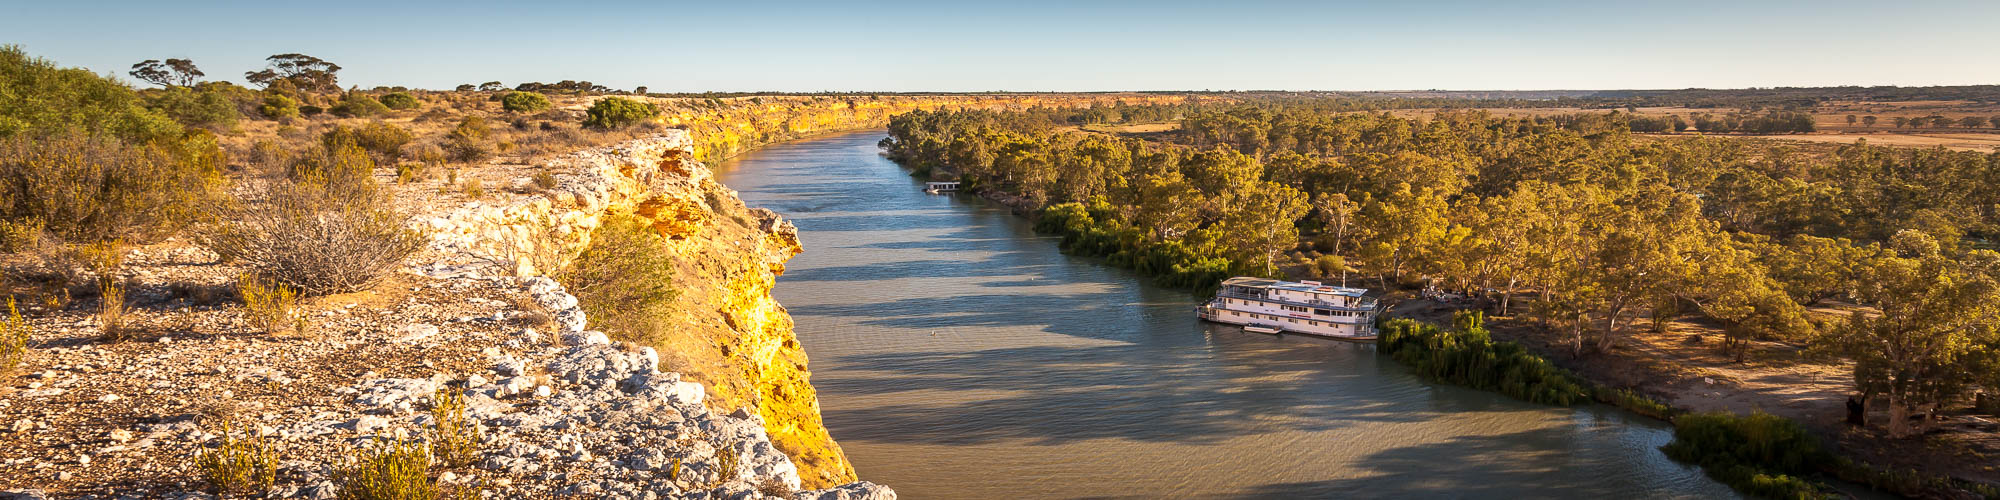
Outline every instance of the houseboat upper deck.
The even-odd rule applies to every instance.
[[[1295,282],[1253,277],[1236,277],[1225,281],[1211,301],[1197,308],[1197,317],[1214,322],[1241,325],[1275,326],[1287,332],[1354,340],[1373,340],[1376,336],[1375,320],[1380,312],[1380,302],[1365,289],[1330,286],[1312,281]]]

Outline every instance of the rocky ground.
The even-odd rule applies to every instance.
[[[457,230],[370,291],[309,300],[307,332],[268,333],[250,326],[232,287],[240,271],[192,244],[174,241],[130,250],[123,272],[133,310],[121,338],[104,337],[92,297],[56,309],[31,304],[24,312],[34,332],[26,359],[0,382],[0,490],[32,498],[185,498],[210,496],[190,464],[197,451],[220,442],[226,426],[240,436],[256,435],[276,445],[281,465],[271,498],[334,498],[339,487],[336,471],[374,443],[393,438],[425,439],[432,423],[429,411],[438,390],[464,393],[469,415],[483,430],[482,450],[474,463],[433,474],[439,483],[492,498],[571,496],[586,498],[894,498],[893,490],[862,481],[818,491],[802,491],[799,469],[767,436],[761,415],[753,408],[712,408],[704,386],[659,369],[660,353],[594,332],[573,296],[549,278],[512,276],[510,265],[471,251],[485,232]],[[419,224],[446,224],[450,213],[479,212],[482,201],[431,200],[416,204]]]

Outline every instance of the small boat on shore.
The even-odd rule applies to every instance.
[[[1225,281],[1213,299],[1196,308],[1197,317],[1208,321],[1242,326],[1245,331],[1260,333],[1293,333],[1348,340],[1372,341],[1377,338],[1376,319],[1381,311],[1381,304],[1364,289],[1329,286],[1313,281],[1294,282],[1254,277],[1236,277]]]

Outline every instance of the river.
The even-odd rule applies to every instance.
[[[1656,450],[1672,438],[1669,425],[1608,407],[1557,408],[1521,402],[1493,393],[1427,382],[1367,345],[1292,336],[1269,336],[1197,321],[1191,310],[1202,297],[1152,286],[1133,273],[1057,252],[1057,239],[1036,235],[1026,220],[971,195],[927,195],[907,171],[879,155],[877,130],[773,145],[715,166],[719,179],[752,206],[773,209],[797,223],[805,252],[792,260],[775,293],[795,318],[797,335],[809,356],[825,422],[863,478],[892,486],[905,498],[1730,498],[1734,492]]]

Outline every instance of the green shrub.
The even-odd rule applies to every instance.
[[[1829,467],[1837,463],[1833,456],[1822,449],[1821,442],[1801,425],[1791,420],[1761,412],[1741,417],[1723,412],[1682,415],[1676,419],[1674,440],[1661,449],[1670,457],[1679,461],[1699,464],[1711,476],[1745,493],[1765,498],[1782,499],[1831,497],[1830,492],[1800,477]]]
[[[339,126],[321,135],[322,146],[331,149],[336,149],[343,144],[350,144],[358,146],[384,161],[392,161],[401,157],[401,148],[415,138],[410,132],[396,125],[379,121],[374,121],[365,125],[353,128]]]
[[[148,107],[159,111],[185,126],[203,128],[215,131],[223,131],[233,127],[238,117],[236,103],[222,92],[198,90],[175,86],[148,92]]]
[[[372,117],[386,112],[390,109],[377,100],[364,94],[350,93],[343,97],[342,101],[329,109],[328,111],[339,117]]]
[[[484,118],[479,116],[468,116],[461,119],[449,136],[455,138],[463,138],[482,142],[490,137],[490,128]]]
[[[599,328],[618,339],[628,341],[645,341],[663,338],[678,326],[667,320],[666,308],[677,294],[672,285],[674,262],[665,248],[666,240],[655,232],[645,219],[629,214],[608,217],[592,235],[591,243],[568,267],[555,274],[555,278],[577,296],[583,308]]]
[[[1447,330],[1405,319],[1386,321],[1378,340],[1378,349],[1430,379],[1481,389],[1494,390],[1510,396],[1532,402],[1565,406],[1588,401],[1591,394],[1586,382],[1512,342],[1493,341],[1483,326],[1483,317],[1477,313],[1457,315],[1454,319],[1455,329]]]
[[[313,105],[303,105],[299,107],[300,114],[308,117],[320,115],[326,110],[321,107]]]
[[[1089,206],[1072,202],[1048,206],[1042,209],[1034,227],[1037,232],[1062,235],[1060,247],[1063,252],[1075,255],[1106,257],[1106,263],[1117,267],[1133,269],[1161,286],[1201,291],[1211,291],[1222,281],[1232,276],[1257,274],[1227,257],[1196,252],[1179,240],[1151,241],[1138,229],[1120,221],[1107,202],[1099,198]],[[975,189],[977,184],[967,183],[965,189]]]
[[[262,103],[259,107],[259,114],[268,119],[283,120],[300,116],[301,110],[297,101],[283,95],[269,95],[264,98]]]
[[[1671,420],[1680,411],[1661,402],[1628,389],[1599,386],[1594,390],[1595,399],[1600,402],[1626,409],[1645,416],[1665,420]]]
[[[618,97],[607,97],[600,99],[587,110],[583,126],[604,129],[616,129],[636,124],[659,114],[659,109],[651,103]]]
[[[103,134],[122,139],[140,142],[158,139],[170,139],[180,135],[182,127],[165,114],[146,108],[138,94],[123,84],[81,68],[60,69],[48,60],[30,57],[18,46],[0,46],[0,103],[0,139],[24,134],[53,135],[66,133]]]
[[[18,223],[40,222],[47,233],[63,241],[95,241],[116,238],[146,241],[171,234],[196,217],[204,205],[217,198],[221,181],[222,153],[212,135],[197,130],[175,140],[158,140],[146,145],[136,145],[105,136],[89,136],[68,132],[47,136],[21,135],[0,140],[0,219]]]
[[[253,435],[240,438],[234,435],[232,425],[225,421],[219,434],[220,441],[216,446],[203,448],[194,456],[194,468],[209,486],[211,491],[218,494],[243,494],[254,496],[267,490],[274,484],[279,460],[277,451],[261,437]]]
[[[405,92],[397,92],[385,95],[379,98],[379,102],[389,109],[394,110],[406,110],[421,108],[421,102],[413,96]]]
[[[552,107],[552,103],[543,94],[532,92],[510,92],[503,95],[500,99],[504,110],[511,112],[530,113],[542,111]]]

